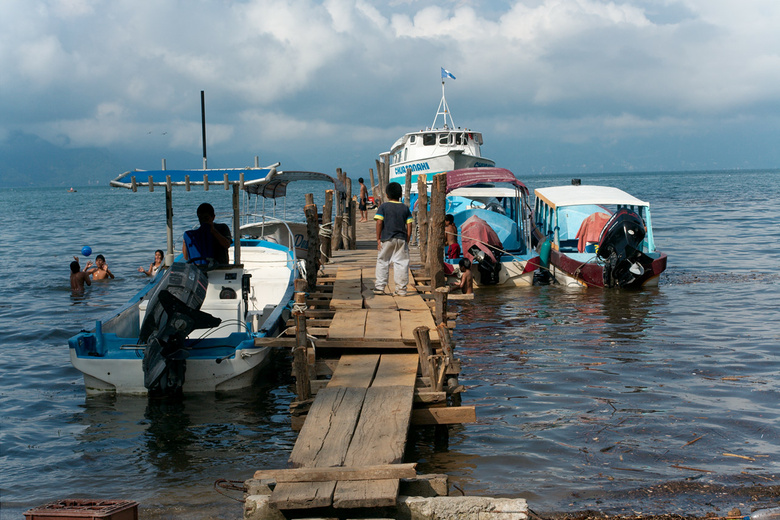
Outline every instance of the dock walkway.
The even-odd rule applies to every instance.
[[[411,272],[407,296],[395,296],[391,270],[389,294],[377,295],[373,293],[376,256],[375,225],[371,222],[358,224],[356,249],[335,251],[306,300],[307,333],[315,345],[306,352],[312,400],[292,403],[293,427],[300,427],[300,433],[289,459],[289,468],[256,471],[255,479],[271,482],[270,504],[281,511],[394,507],[398,499],[401,479],[417,478],[414,463],[403,463],[410,424],[440,425],[475,421],[474,407],[447,407],[447,391],[460,393],[461,387],[444,388],[442,379],[453,376],[456,384],[459,366],[452,356],[446,321],[437,326],[433,314],[433,296],[420,292]],[[296,321],[291,319],[287,337],[263,340],[266,345],[296,346]],[[297,420],[295,416],[301,411],[308,412]],[[421,329],[426,340],[420,346]],[[414,253],[412,263],[420,261]]]

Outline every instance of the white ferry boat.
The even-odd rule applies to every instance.
[[[389,164],[388,182],[397,182],[404,186],[407,169],[411,169],[412,177],[412,191],[416,193],[417,177],[423,174],[430,185],[434,175],[453,170],[480,167],[495,167],[495,161],[481,156],[482,134],[469,129],[456,127],[446,101],[444,78],[453,76],[442,68],[442,96],[432,127],[406,134],[395,142],[390,151],[380,154],[384,163]],[[442,127],[436,126],[441,115]]]

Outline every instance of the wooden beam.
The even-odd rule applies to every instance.
[[[385,479],[416,478],[416,463],[405,463],[403,464],[394,464],[372,465],[361,467],[335,467],[313,468],[301,468],[266,470],[257,470],[254,475],[254,479],[263,479],[274,480],[278,483],[283,482],[315,482],[338,481],[353,481]]]
[[[476,422],[476,414],[474,406],[462,406],[458,407],[446,407],[434,408],[416,409],[412,410],[412,424],[417,426],[422,425],[433,425],[456,424],[472,423]]]

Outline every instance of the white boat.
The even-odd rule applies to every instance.
[[[165,265],[152,280],[122,307],[96,323],[95,330],[82,332],[69,339],[71,363],[83,374],[87,393],[143,394],[148,393],[167,395],[197,392],[229,391],[251,386],[269,360],[270,348],[255,346],[255,338],[275,335],[284,327],[292,305],[293,283],[299,273],[292,232],[288,229],[284,240],[267,240],[260,237],[248,237],[240,230],[239,191],[255,190],[285,175],[275,169],[278,164],[271,167],[234,170],[173,170],[127,172],[113,181],[112,186],[133,189],[151,185],[166,189],[166,209],[168,232],[168,249]],[[229,265],[203,267],[184,262],[181,254],[174,262],[173,247],[171,190],[175,187],[196,187],[205,185],[233,187],[233,236],[241,237],[229,248]]]
[[[557,282],[566,286],[636,288],[656,286],[667,264],[667,255],[656,250],[649,204],[617,188],[577,184],[535,189],[534,238],[540,250],[541,261],[549,270]]]
[[[412,191],[416,194],[417,176],[424,175],[429,186],[434,175],[454,170],[481,167],[495,167],[495,161],[481,156],[482,134],[469,129],[456,127],[445,98],[444,73],[442,84],[442,97],[432,126],[421,130],[407,133],[396,141],[389,151],[380,155],[389,166],[389,182],[397,182],[404,187],[407,169],[411,169],[412,179]],[[441,115],[441,127],[436,127]]]

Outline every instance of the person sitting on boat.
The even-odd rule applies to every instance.
[[[102,254],[96,255],[95,265],[90,268],[85,269],[85,272],[92,276],[92,280],[101,280],[109,278],[111,279],[115,278],[114,274],[109,270],[106,263],[105,258]]]
[[[454,289],[460,289],[464,295],[473,293],[473,276],[471,270],[471,262],[466,258],[462,258],[458,264],[460,269],[461,276],[459,281],[452,284],[451,287]]]
[[[207,265],[212,261],[219,265],[229,265],[228,249],[232,242],[231,230],[226,224],[213,222],[216,218],[213,206],[208,203],[202,203],[197,210],[197,214],[200,225],[198,229],[185,231],[182,250],[185,261],[190,261],[197,265]]]
[[[92,266],[92,261],[88,261],[84,271],[81,270],[78,257],[74,256],[74,260],[70,265],[71,272],[70,277],[71,289],[78,292],[83,291],[85,285],[91,285],[91,281],[89,275],[86,271],[88,269]]]
[[[155,256],[154,260],[150,265],[148,270],[146,270],[142,267],[137,268],[139,272],[142,272],[148,276],[155,276],[159,270],[163,263],[164,256],[164,252],[159,249],[155,251]]]
[[[445,238],[447,246],[446,259],[456,259],[461,257],[461,250],[457,240],[458,233],[454,221],[453,215],[447,214],[444,220]]]

